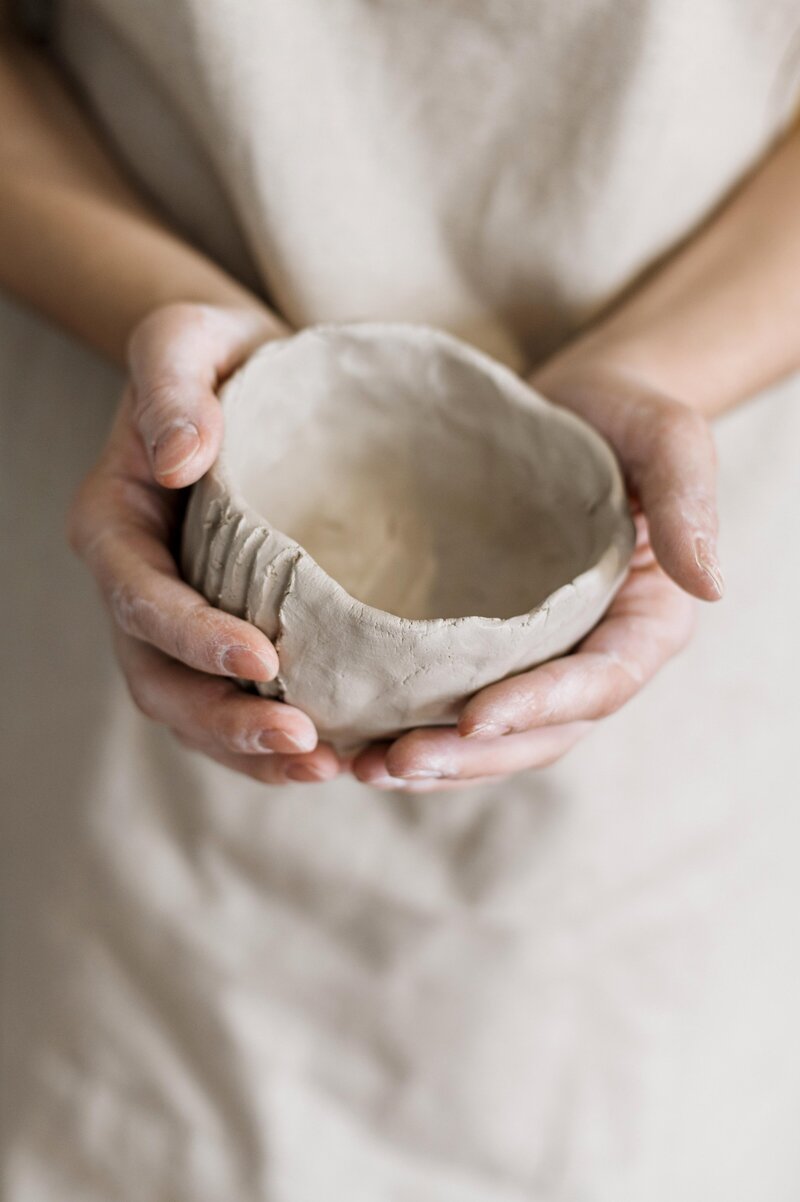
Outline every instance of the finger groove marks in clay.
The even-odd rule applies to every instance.
[[[297,565],[302,556],[302,551],[298,549],[290,558],[288,575],[278,608],[277,615],[277,626],[274,643],[280,661],[283,635],[284,631],[284,608],[293,591],[295,585]],[[286,683],[280,670],[274,681],[277,696],[284,701],[286,694]]]

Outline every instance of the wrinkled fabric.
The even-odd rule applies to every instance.
[[[790,381],[718,422],[725,602],[699,609],[698,637],[642,694],[552,769],[441,796],[389,796],[350,781],[268,790],[187,752],[134,711],[113,662],[100,604],[85,570],[70,558],[61,537],[67,498],[99,450],[120,382],[115,374],[31,315],[5,302],[0,310],[0,374],[6,431],[1,482],[10,547],[4,639],[3,822],[6,1197],[12,1202],[309,1202],[336,1196],[359,1202],[795,1202],[799,1180],[800,1047],[795,1027],[800,1005],[800,777],[795,746],[799,380]],[[439,323],[517,366],[549,349],[714,207],[779,132],[797,98],[800,13],[790,4],[589,3],[240,3],[99,0],[92,9],[64,4],[55,41],[122,154],[179,223],[233,269],[259,279],[293,321],[397,318]],[[87,45],[115,50],[82,59],[74,43],[83,28]],[[152,121],[169,112],[169,152]]]
[[[519,368],[549,351],[715,209],[786,125],[800,104],[800,10],[796,1],[582,0],[565,5],[555,0],[324,0],[60,0],[54,28],[55,48],[131,169],[178,220],[235,269],[249,253],[269,295],[292,324],[369,319],[424,321],[448,329]]]

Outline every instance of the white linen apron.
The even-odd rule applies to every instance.
[[[329,785],[268,790],[188,753],[134,712],[111,657],[99,601],[61,539],[66,500],[99,449],[119,384],[117,375],[30,315],[5,302],[0,313],[0,374],[11,452],[1,474],[14,553],[7,639],[3,877],[7,891],[6,1189],[9,1202],[633,1202],[795,1202],[800,1188],[800,1042],[800,777],[796,755],[799,381],[791,381],[718,423],[726,601],[702,610],[696,642],[633,702],[554,768],[443,796],[392,797],[343,778]],[[449,329],[522,369],[547,354],[710,213],[784,130],[800,98],[800,9],[795,0],[613,0],[85,0],[56,8],[52,44],[125,164],[191,239],[265,294],[292,323],[373,318],[425,320]]]

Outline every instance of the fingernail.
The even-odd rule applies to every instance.
[[[382,775],[361,782],[367,785],[377,787],[383,789],[403,789],[407,787],[406,783],[401,779],[386,775]]]
[[[172,473],[182,468],[192,460],[200,448],[201,441],[199,432],[195,424],[189,421],[182,421],[173,424],[159,436],[154,446],[153,459],[155,469],[161,474]]]
[[[311,735],[293,735],[284,730],[271,729],[262,731],[257,738],[257,746],[265,752],[302,753],[312,751],[316,745],[316,738]]]
[[[400,776],[376,776],[370,780],[363,780],[362,785],[371,785],[378,789],[393,789],[402,792],[409,792],[414,790],[414,781],[401,779]],[[417,785],[423,784],[423,780],[418,780]]]
[[[293,781],[307,783],[322,782],[328,778],[323,771],[310,764],[296,764],[287,767],[286,772],[287,778]]]
[[[513,728],[508,725],[493,723],[482,723],[476,725],[468,730],[464,731],[459,730],[459,734],[464,738],[492,739],[501,737],[512,733]]]
[[[227,648],[221,658],[221,666],[223,671],[233,676],[248,680],[272,680],[276,674],[277,667],[274,655],[255,651],[243,645],[235,645]]]
[[[416,768],[418,769],[406,769],[396,775],[396,779],[402,780],[435,779],[439,779],[447,777],[448,773],[440,769]]]
[[[723,597],[725,585],[722,572],[716,556],[705,537],[700,536],[695,539],[694,545],[696,562],[708,577],[712,583],[719,597]]]

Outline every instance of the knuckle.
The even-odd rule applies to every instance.
[[[559,676],[543,667],[541,674],[537,679],[536,686],[531,688],[527,695],[520,698],[517,708],[517,719],[514,723],[514,729],[533,729],[548,724],[557,716],[563,703]]]
[[[611,671],[609,684],[598,700],[595,710],[598,717],[607,717],[616,712],[636,693],[646,684],[648,673],[643,666],[627,657],[608,651],[603,655]]]

